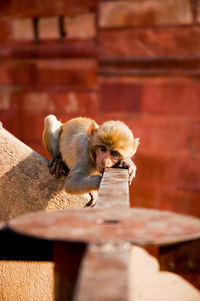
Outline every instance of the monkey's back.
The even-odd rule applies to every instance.
[[[79,117],[70,120],[63,124],[61,132],[59,142],[60,140],[60,153],[61,151],[63,161],[66,163],[70,170],[74,167],[74,163],[79,161],[79,158],[83,156],[85,151],[86,153],[88,150],[88,141],[87,132],[89,127],[93,120],[88,118],[85,118]]]

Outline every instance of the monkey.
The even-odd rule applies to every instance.
[[[139,138],[134,138],[133,134],[126,124],[121,121],[115,121],[111,120],[99,125],[92,119],[84,117],[80,117],[74,118],[62,124],[54,115],[48,115],[44,120],[43,142],[46,149],[52,158],[49,164],[50,173],[59,176],[63,174],[67,176],[65,183],[65,188],[66,192],[73,194],[90,193],[91,199],[87,206],[95,206],[97,193],[105,168],[117,167],[128,169],[129,181],[130,185],[135,175],[136,167],[131,158],[135,154],[139,144]]]

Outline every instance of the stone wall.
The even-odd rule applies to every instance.
[[[78,115],[93,117],[98,122],[110,119],[121,119],[129,125],[136,136],[141,137],[141,144],[135,159],[138,168],[137,177],[131,189],[131,201],[133,205],[173,210],[200,216],[199,196],[200,192],[200,84],[199,80],[200,70],[200,2],[195,0],[177,0],[91,1],[51,1],[51,5],[46,1],[33,1],[31,5],[25,0],[12,0],[0,2],[0,117],[5,127],[24,142],[40,153],[45,154],[41,141],[44,116],[52,112],[63,121]]]

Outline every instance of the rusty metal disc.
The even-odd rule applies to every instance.
[[[142,245],[163,245],[200,238],[200,219],[175,213],[157,210],[145,209],[127,209],[123,208],[103,209],[95,209],[90,208],[86,209],[69,209],[61,211],[33,213],[18,217],[8,223],[10,229],[18,233],[39,238],[51,240],[74,241],[82,241],[92,243],[99,243],[124,241]]]

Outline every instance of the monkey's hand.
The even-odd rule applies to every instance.
[[[58,178],[63,175],[67,176],[69,172],[69,168],[67,166],[63,160],[62,162],[61,155],[57,155],[56,157],[51,159],[48,164],[49,169],[49,173],[53,175],[54,173],[57,178]]]
[[[128,173],[129,179],[128,177],[129,184],[130,186],[132,181],[135,176],[136,172],[136,166],[132,160],[130,159],[125,159],[127,160],[122,160],[117,163],[112,167],[117,168],[128,169]]]
[[[98,191],[91,191],[89,194],[91,198],[91,200],[87,203],[85,207],[94,207],[96,204],[97,199],[98,195]]]

